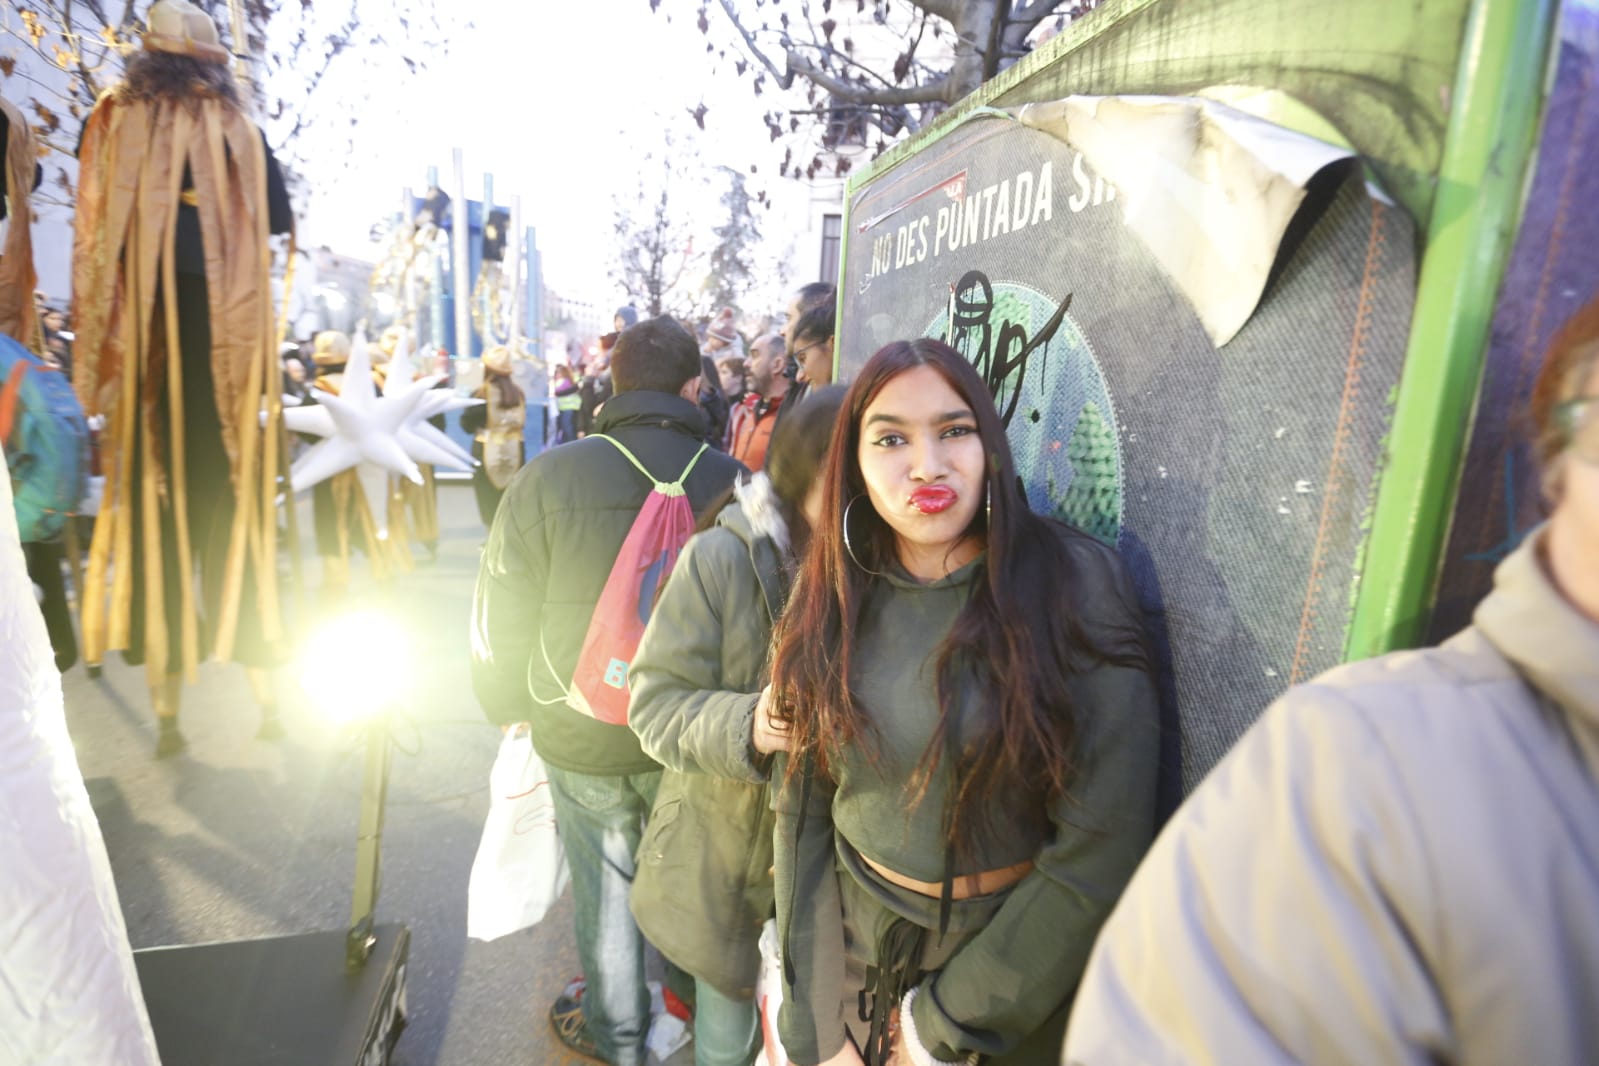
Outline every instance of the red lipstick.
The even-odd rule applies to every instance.
[[[918,488],[910,496],[910,502],[921,514],[928,515],[941,513],[953,505],[958,498],[957,492],[949,485],[937,484]]]

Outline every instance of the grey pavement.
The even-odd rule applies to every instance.
[[[142,672],[112,655],[95,681],[78,665],[63,677],[69,725],[111,859],[134,948],[344,929],[348,925],[362,761],[361,748],[324,722],[300,690],[292,667],[279,671],[277,686],[288,737],[270,743],[254,738],[259,716],[241,667],[203,665],[198,685],[186,689],[180,721],[189,751],[158,763],[152,757],[155,733]],[[550,1032],[545,1011],[568,979],[578,972],[569,893],[537,927],[487,944],[466,940],[467,879],[488,805],[487,779],[500,734],[482,718],[470,689],[466,624],[483,536],[469,484],[440,484],[441,543],[438,562],[397,577],[385,591],[371,583],[360,555],[353,560],[352,606],[376,607],[401,620],[412,636],[413,653],[401,664],[413,678],[400,721],[388,796],[378,920],[410,927],[409,1026],[397,1045],[396,1066],[586,1063],[563,1049]],[[307,529],[303,527],[308,601],[314,597],[319,571]],[[292,627],[300,637],[312,636],[315,620],[302,617]],[[670,1066],[692,1063],[692,1044],[669,1060]],[[301,501],[301,527],[310,524],[309,502]]]

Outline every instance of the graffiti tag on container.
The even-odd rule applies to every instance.
[[[995,400],[1004,425],[1008,430],[1020,398],[1023,384],[1033,357],[1038,354],[1039,382],[1043,382],[1046,372],[1047,348],[1066,316],[1072,302],[1072,294],[1066,294],[1039,331],[1029,338],[1025,325],[1001,317],[996,330],[993,320],[995,308],[994,288],[988,276],[979,270],[967,271],[951,290],[949,343],[963,353],[983,378]]]

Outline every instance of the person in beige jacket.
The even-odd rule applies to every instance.
[[[1532,400],[1551,516],[1501,564],[1471,626],[1438,647],[1346,665],[1290,691],[1272,707],[1175,815],[1135,875],[1097,942],[1071,1017],[1062,1061],[1070,1066],[1204,1064],[1454,1064],[1458,1066],[1585,1066],[1599,1062],[1599,305],[1598,300],[1570,321],[1557,339]]]

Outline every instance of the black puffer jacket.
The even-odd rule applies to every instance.
[[[497,723],[530,722],[535,746],[545,761],[563,770],[598,775],[624,775],[657,769],[628,728],[599,722],[567,707],[563,699],[597,602],[624,541],[652,486],[610,442],[598,439],[583,439],[537,455],[513,479],[499,508],[482,561],[473,605],[472,664],[474,691],[488,718]],[[596,431],[616,438],[663,482],[676,481],[699,448],[706,428],[697,407],[675,395],[634,390],[612,397],[596,420]],[[685,492],[697,515],[723,492],[745,468],[726,455],[707,448],[687,480]]]

